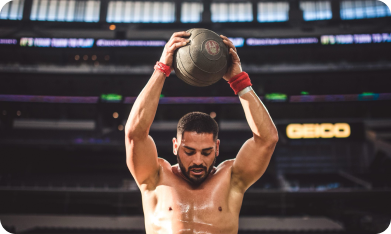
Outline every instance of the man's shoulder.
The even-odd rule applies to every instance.
[[[226,160],[222,162],[218,165],[216,169],[219,170],[224,170],[231,169],[231,167],[232,167],[235,160],[233,159],[228,159],[230,160]]]
[[[174,180],[171,180],[173,177],[171,176],[177,177],[177,176],[181,177],[183,176],[180,172],[179,166],[178,164],[172,165],[166,160],[162,158],[158,158],[158,162],[160,165],[160,175],[165,175],[161,178],[172,178],[170,179],[171,182]],[[165,181],[165,179],[162,180]]]
[[[162,158],[158,158],[158,161],[159,165],[166,169],[169,168],[171,168],[171,164],[166,160]]]

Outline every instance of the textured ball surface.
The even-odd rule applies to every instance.
[[[212,31],[205,29],[197,28],[188,30],[191,35],[188,39],[191,40],[189,44],[180,48],[175,52],[173,65],[176,75],[185,82],[191,85],[200,87],[212,85],[222,78],[223,75],[227,72],[229,55],[228,48],[218,34]]]

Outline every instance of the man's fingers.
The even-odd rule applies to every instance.
[[[188,42],[189,40],[184,38],[178,37],[174,37],[176,38],[172,38],[167,44],[168,49],[169,48],[174,44],[180,42]]]
[[[232,48],[231,48],[229,52],[230,55],[231,53],[232,59],[232,60],[235,64],[235,62],[240,62],[240,59],[236,51]]]
[[[226,36],[222,35],[219,36],[224,39],[228,39]]]
[[[227,37],[223,35],[220,35],[220,36],[223,40],[224,43],[230,47],[228,48],[234,48],[235,52],[236,51],[236,47],[234,46],[232,41]]]
[[[224,40],[226,40],[232,43],[232,41],[227,37],[223,35],[220,35],[220,37]]]
[[[229,40],[228,39],[224,39],[223,42],[231,48],[235,47],[234,46],[233,43]]]
[[[170,53],[172,53],[177,49],[186,45],[188,43],[186,42],[179,42],[172,44],[169,48],[167,52]]]
[[[229,50],[229,54],[230,54],[232,58],[232,62],[235,63],[240,63],[240,59],[237,53],[236,47],[234,46],[232,41],[227,38],[226,36],[222,35],[219,36],[223,39],[223,42],[228,46]]]
[[[235,52],[236,50],[236,49],[232,42],[230,40],[226,39],[224,39],[223,42],[230,48],[234,49]]]
[[[175,32],[171,37],[171,38],[178,37],[189,37],[190,35],[191,34],[185,31],[181,31],[183,32]]]

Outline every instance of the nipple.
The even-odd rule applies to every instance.
[[[222,210],[221,205],[218,209],[221,213]]]

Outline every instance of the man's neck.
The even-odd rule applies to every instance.
[[[193,184],[183,173],[179,166],[179,164],[177,164],[173,166],[172,169],[173,173],[178,176],[185,180],[187,182],[192,185]]]

